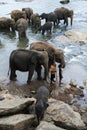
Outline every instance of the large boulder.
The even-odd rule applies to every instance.
[[[28,105],[32,105],[34,103],[35,99],[33,98],[34,99],[30,98],[20,98],[16,99],[18,98],[14,98],[10,100],[7,99],[0,101],[0,116],[12,115],[13,114],[19,113],[28,107],[30,106]]]
[[[56,41],[62,43],[73,43],[74,42],[80,44],[86,44],[87,42],[87,31],[71,30],[69,30],[65,32],[64,35],[56,37],[55,40]]]
[[[71,40],[73,40],[78,43],[87,43],[87,31],[83,31],[71,30],[67,30],[69,31],[65,32],[65,36]]]
[[[53,124],[43,121],[42,121],[38,127],[37,126],[36,130],[66,130],[64,129],[63,129],[59,127],[58,127]]]
[[[48,122],[52,122],[57,126],[61,126],[63,128],[77,130],[85,130],[85,124],[83,122],[79,113],[73,111],[73,110],[69,105],[64,103],[65,102],[60,101],[56,101],[52,103],[51,103],[47,109],[44,117],[44,120]]]
[[[0,130],[26,130],[27,128],[27,127],[31,126],[34,119],[35,118],[34,115],[20,114],[16,114],[18,115],[14,115],[6,117],[0,118]]]

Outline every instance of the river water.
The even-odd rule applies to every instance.
[[[29,27],[27,30],[27,36],[28,40],[27,42],[24,38],[24,41],[19,41],[17,31],[15,35],[10,32],[1,32],[0,30],[0,82],[4,82],[2,83],[8,82],[9,77],[7,75],[9,67],[9,56],[12,50],[16,49],[17,48],[28,48],[31,43],[35,41],[46,41],[58,48],[63,49],[65,55],[66,63],[66,67],[63,71],[63,75],[64,79],[65,80],[69,82],[72,79],[76,79],[76,80],[79,85],[83,85],[83,80],[87,79],[87,45],[85,44],[79,45],[75,43],[65,43],[67,42],[62,39],[62,42],[57,42],[55,39],[56,37],[61,35],[64,34],[65,31],[74,29],[79,30],[86,30],[87,32],[87,0],[71,0],[69,4],[63,5],[62,6],[59,2],[59,0],[52,0],[54,1],[48,0],[25,0],[25,2],[22,0],[0,0],[0,17],[6,16],[4,17],[10,17],[10,12],[15,9],[21,9],[24,7],[30,7],[33,9],[34,13],[38,13],[40,14],[44,12],[46,12],[46,13],[54,11],[55,8],[64,6],[64,7],[75,10],[74,11],[74,18],[72,28],[70,25],[70,21],[68,26],[66,29],[65,27],[62,22],[61,22],[60,26],[52,30],[52,35],[48,34],[43,37],[40,32],[37,33]],[[18,81],[20,81],[22,83],[26,83],[27,75],[26,73],[18,72]]]

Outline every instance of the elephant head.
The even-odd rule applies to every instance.
[[[62,50],[60,49],[55,49],[55,61],[59,63],[60,63],[61,67],[64,68],[65,67],[65,63],[64,54]]]

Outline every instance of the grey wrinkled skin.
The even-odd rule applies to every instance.
[[[40,15],[41,19],[45,19],[46,23],[47,22],[49,21],[54,23],[54,27],[56,23],[57,25],[57,16],[55,12],[51,12],[49,13],[43,13]]]
[[[15,31],[15,23],[14,19],[3,17],[1,17],[0,20],[0,29],[6,29],[10,31],[10,29],[13,31]]]
[[[28,71],[29,72],[28,74],[28,78],[27,83],[29,84],[31,81],[32,77],[34,73],[34,70],[36,70],[38,77],[38,79],[40,79],[41,73],[40,74],[41,70],[39,73],[39,69],[41,69],[41,66],[42,64],[45,70],[44,75],[44,79],[47,80],[48,76],[48,55],[46,51],[42,51],[30,50],[22,49],[18,49],[13,51],[12,51],[10,55],[9,62],[10,78],[10,80],[16,80],[17,75],[16,74],[16,70],[18,70],[24,72]]]
[[[50,22],[46,22],[46,23],[39,27],[38,30],[38,31],[42,31],[42,35],[44,35],[45,31],[50,31],[51,34],[52,27],[52,23]]]
[[[60,20],[64,20],[64,25],[66,23],[67,26],[68,24],[68,18],[72,19],[71,20],[71,24],[72,26],[74,12],[72,11],[74,10],[69,10],[68,8],[63,7],[59,8],[56,8],[54,11],[57,16],[58,22],[59,24]]]
[[[51,64],[56,61],[58,63],[60,63],[62,68],[66,67],[65,66],[65,58],[63,50],[55,48],[54,46],[48,43],[44,42],[40,41],[42,42],[38,41],[39,42],[35,42],[31,43],[30,48],[31,49],[42,51],[42,50],[46,50],[48,54],[49,58],[49,65],[48,65],[50,69]]]
[[[35,109],[35,113],[37,117],[38,124],[39,124],[41,119],[44,117],[44,113],[47,108],[49,105],[48,105],[49,91],[47,88],[48,87],[42,86],[41,85],[37,91],[36,100]]]

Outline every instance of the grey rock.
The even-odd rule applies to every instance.
[[[34,115],[20,114],[16,114],[18,115],[14,115],[6,117],[0,118],[0,130],[23,130],[27,129],[27,127],[31,126],[32,123],[34,119]]]
[[[18,99],[14,98],[10,100],[7,99],[0,101],[0,116],[4,116],[8,115],[15,114],[27,108],[28,106],[33,104],[34,102],[34,97],[33,99],[31,98],[23,98],[19,99],[18,97]]]

